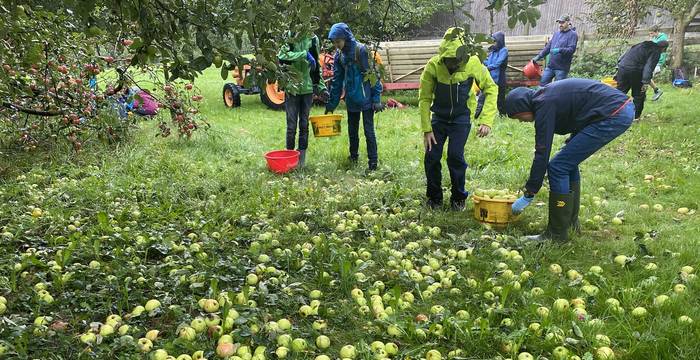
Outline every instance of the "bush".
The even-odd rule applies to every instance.
[[[587,78],[596,79],[601,79],[608,76],[614,76],[616,72],[617,64],[619,58],[624,51],[620,50],[611,51],[607,50],[588,53],[582,56],[577,56],[571,67],[571,77]]]

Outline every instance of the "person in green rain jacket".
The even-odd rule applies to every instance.
[[[650,30],[649,34],[651,41],[657,44],[662,41],[668,41],[668,35],[662,31],[659,25],[654,25]],[[663,52],[660,56],[659,61],[655,68],[653,72],[653,76],[658,75],[665,64],[668,56],[667,52]],[[654,96],[652,97],[652,101],[656,101],[660,98],[663,93],[663,90],[659,88],[656,84],[653,79],[650,82],[650,86],[654,92]]]
[[[295,81],[290,82],[285,89],[285,105],[287,125],[286,138],[286,148],[292,151],[295,147],[295,139],[298,127],[299,131],[298,149],[300,153],[299,166],[304,167],[308,142],[308,132],[309,115],[313,100],[313,95],[316,94],[327,100],[328,94],[325,84],[322,79],[319,58],[319,40],[315,35],[307,36],[295,36],[290,31],[288,35],[288,42],[280,48],[278,56],[281,63],[287,65],[288,69],[296,74]]]
[[[489,135],[497,110],[498,87],[494,82],[488,70],[477,56],[458,56],[458,48],[463,45],[461,38],[464,30],[460,28],[451,28],[446,31],[439,49],[439,54],[429,60],[420,78],[419,101],[419,109],[425,148],[424,164],[427,181],[427,192],[428,206],[435,208],[441,207],[443,198],[441,183],[441,162],[444,144],[449,140],[447,148],[447,160],[451,181],[451,206],[453,210],[460,211],[464,209],[468,193],[465,189],[465,174],[467,166],[464,156],[464,150],[471,127],[472,110],[476,109],[477,99],[471,88],[474,82],[484,92],[485,102],[479,120],[478,136],[483,137]]]

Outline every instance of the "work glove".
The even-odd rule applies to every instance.
[[[330,97],[329,93],[327,89],[320,90],[320,89],[318,85],[314,85],[313,89],[314,95],[316,95],[319,101],[323,103],[327,103]]]
[[[385,110],[385,105],[380,102],[378,103],[374,103],[372,106],[373,111],[377,113],[381,112]]]
[[[554,55],[556,55],[560,53],[560,49],[559,48],[555,48],[551,50],[551,53]]]
[[[523,195],[514,202],[512,206],[512,213],[516,215],[520,214],[526,207],[530,205],[534,198],[534,196],[532,197],[528,197],[524,195]]]
[[[530,60],[535,63],[539,61],[540,59],[539,55],[534,57]]]
[[[310,52],[307,52],[307,54],[306,59],[309,64],[309,66],[311,70],[315,70],[317,65],[316,61],[313,56]]]

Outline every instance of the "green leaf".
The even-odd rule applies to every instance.
[[[221,68],[221,72],[220,73],[222,80],[226,80],[228,78],[229,72],[229,66],[225,64],[223,64]]]
[[[202,71],[206,69],[211,66],[212,63],[210,59],[209,61],[205,56],[200,56],[192,60],[190,64],[190,68],[196,71]]]

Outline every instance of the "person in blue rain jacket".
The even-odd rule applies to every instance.
[[[507,82],[506,73],[508,62],[508,50],[505,44],[505,34],[502,32],[497,32],[492,35],[492,39],[496,42],[489,48],[489,52],[484,64],[489,71],[494,82],[499,87],[497,103],[498,110],[500,114],[504,114],[504,106]]]
[[[328,36],[337,50],[334,57],[333,76],[330,89],[330,97],[326,107],[326,113],[332,113],[337,107],[344,89],[348,118],[349,147],[351,163],[357,163],[359,156],[359,124],[362,117],[367,149],[368,163],[368,171],[377,170],[378,160],[377,142],[374,127],[374,113],[384,111],[384,106],[381,102],[381,95],[383,88],[377,71],[374,78],[370,79],[371,72],[375,69],[374,64],[370,64],[368,48],[356,40],[348,25],[344,23],[336,23],[331,28]]]

